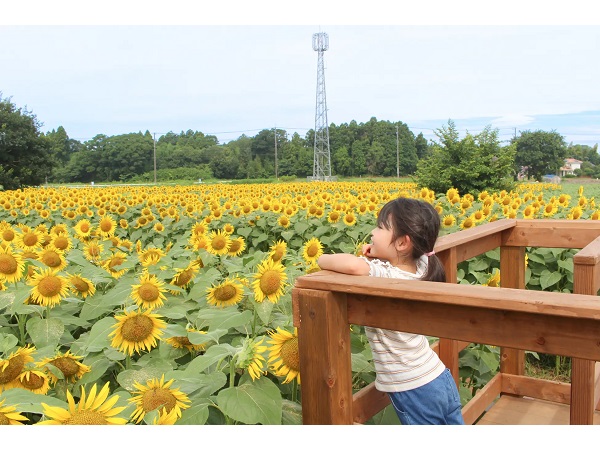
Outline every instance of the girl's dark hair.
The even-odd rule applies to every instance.
[[[411,198],[399,197],[385,204],[379,212],[377,220],[377,226],[393,231],[393,241],[403,236],[409,236],[413,245],[413,258],[417,259],[423,255],[432,252],[439,234],[440,224],[440,216],[433,206],[427,202]],[[421,279],[427,281],[435,281],[444,282],[446,279],[444,267],[437,256],[434,254],[428,257],[427,271]]]

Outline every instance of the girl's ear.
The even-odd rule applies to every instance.
[[[409,236],[405,235],[397,239],[395,245],[397,251],[402,252],[400,251],[405,251],[412,248],[412,242]]]

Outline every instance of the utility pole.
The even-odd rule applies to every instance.
[[[156,133],[153,133],[154,154],[154,182],[156,185],[157,181],[157,175],[156,156]]]
[[[275,178],[278,179],[278,171],[277,152],[277,130],[276,125],[274,129],[275,151]]]
[[[399,136],[398,125],[396,125],[396,132],[397,150],[397,178],[399,178]]]

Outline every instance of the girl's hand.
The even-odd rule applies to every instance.
[[[373,258],[373,254],[372,256],[371,253],[372,244],[364,244],[362,247],[362,255],[368,258]]]

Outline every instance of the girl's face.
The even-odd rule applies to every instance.
[[[384,228],[383,225],[372,230],[371,235],[371,245],[370,256],[383,260],[389,261],[393,263],[398,257],[398,253],[395,244],[393,241],[393,230]]]

